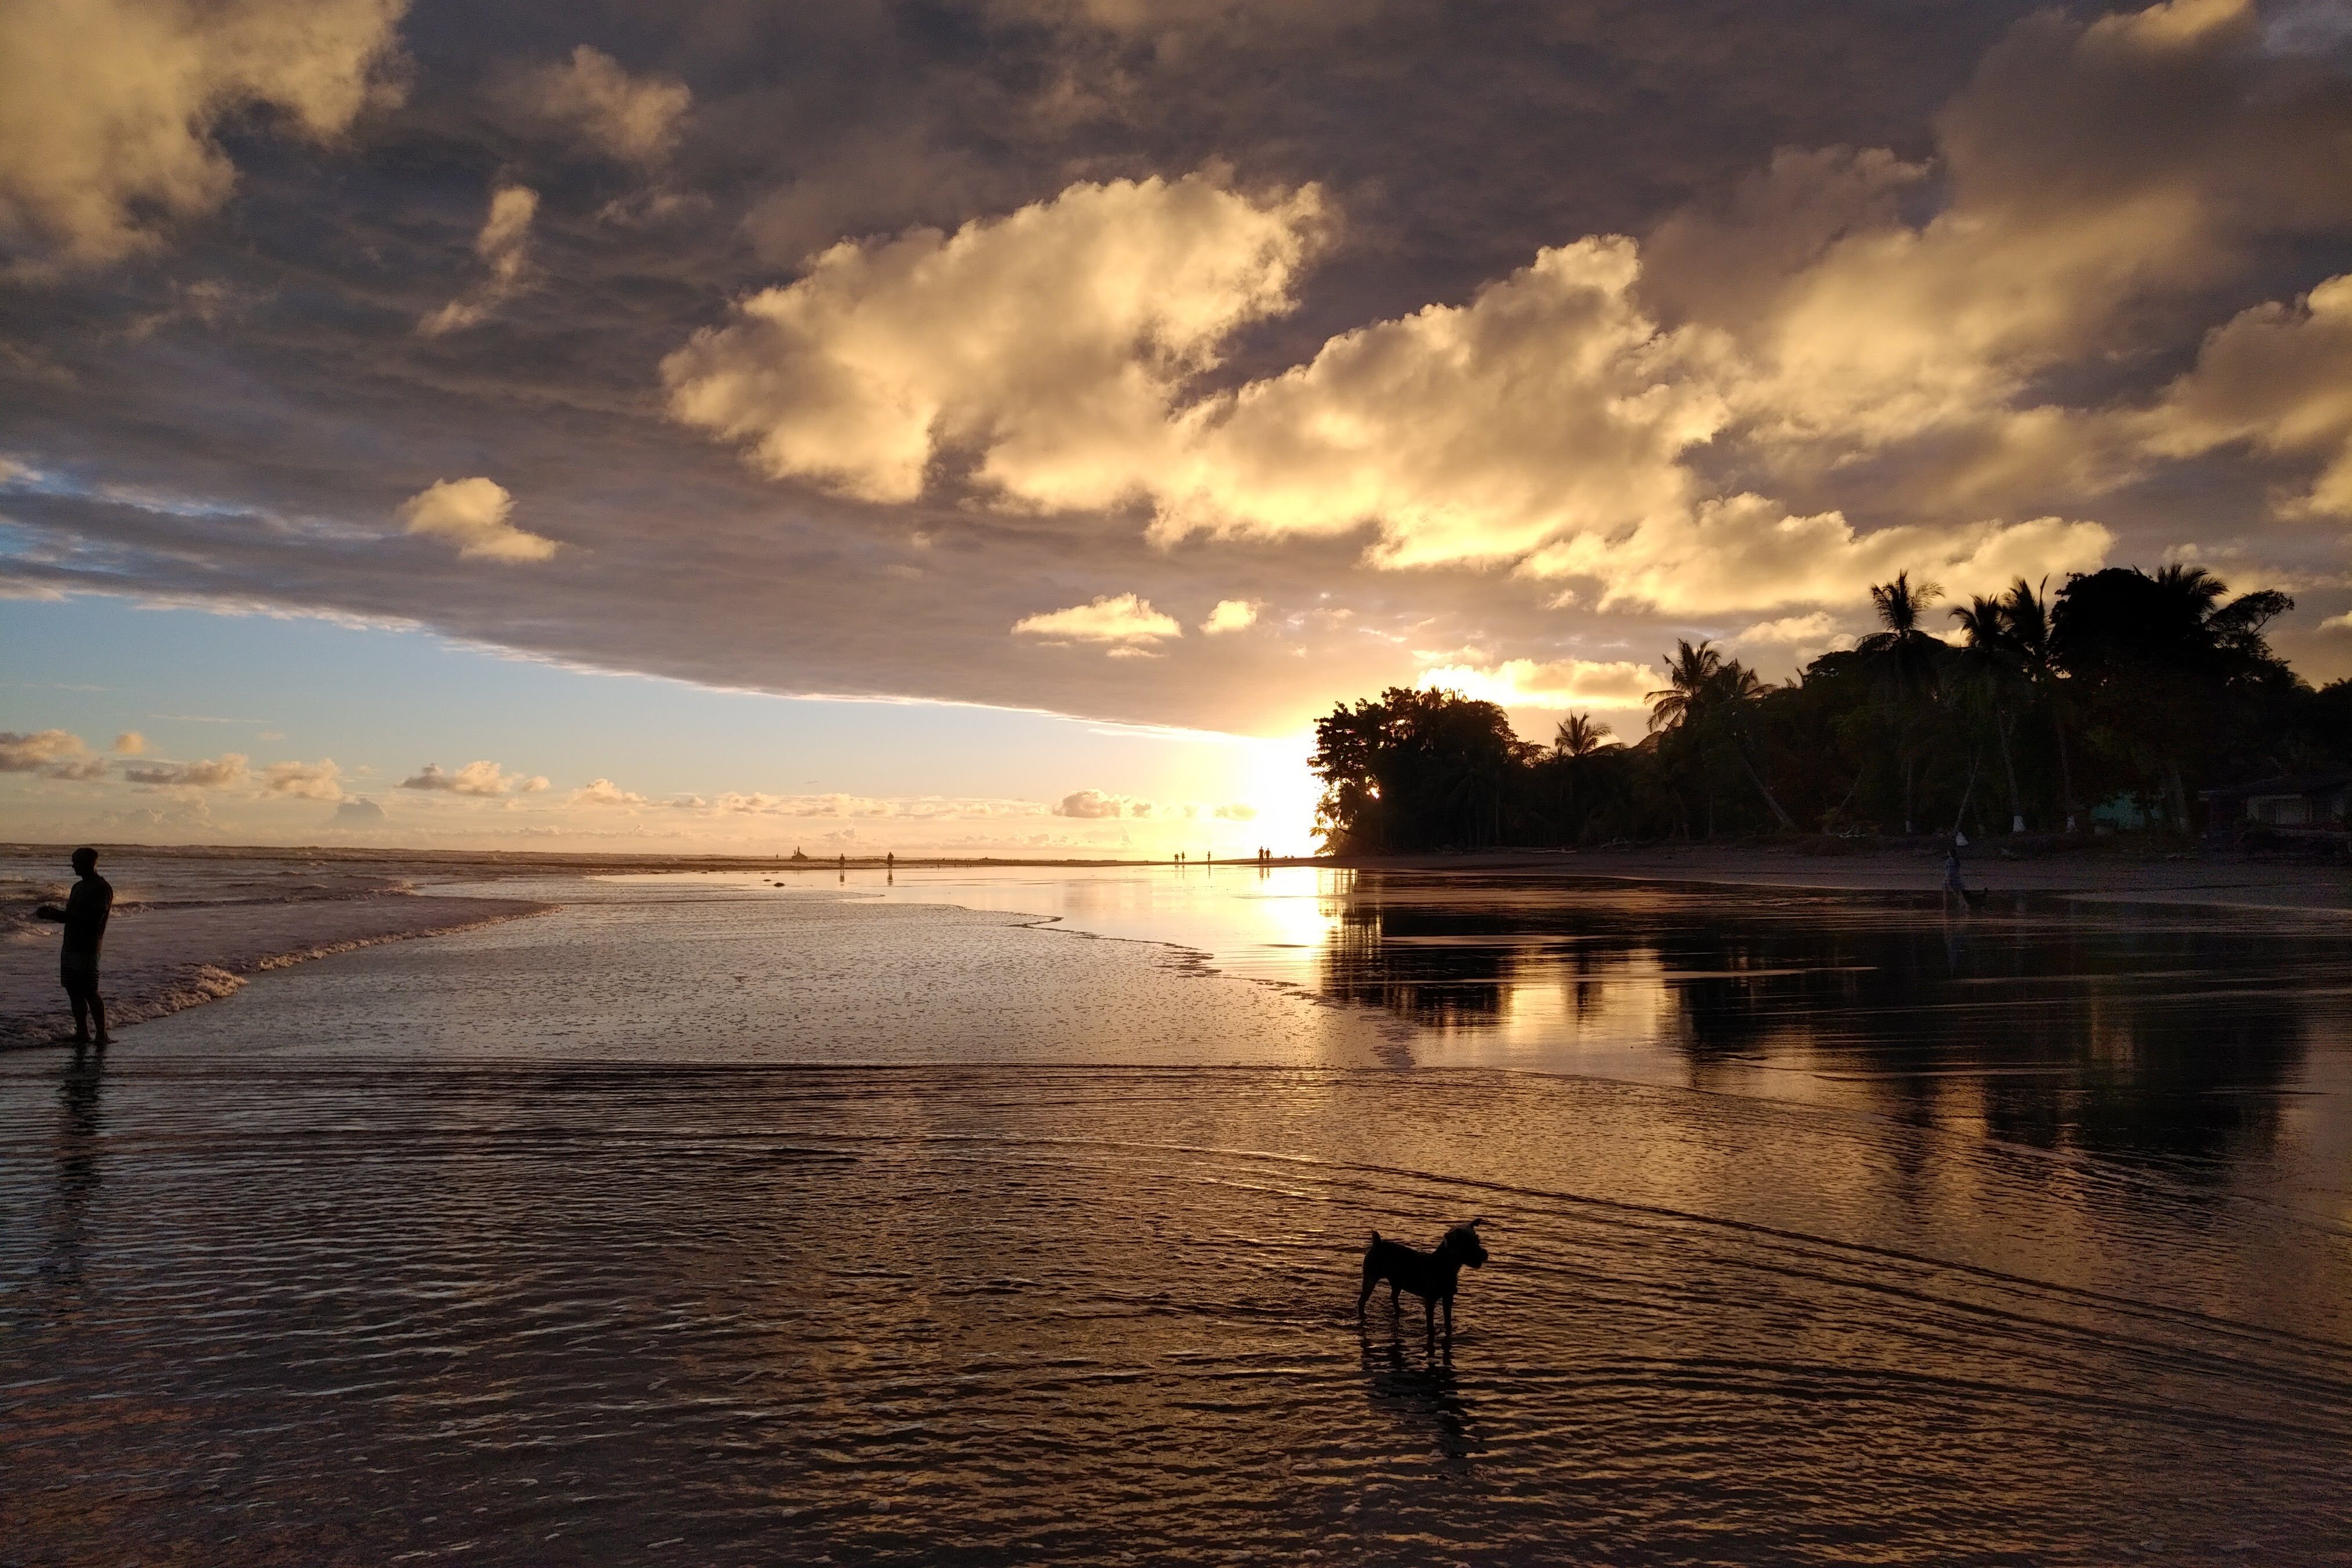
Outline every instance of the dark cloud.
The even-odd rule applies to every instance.
[[[1768,495],[1779,510],[1862,530],[2054,518],[2107,528],[2126,560],[2233,541],[2250,576],[2294,570],[2311,625],[2350,605],[2339,520],[2266,521],[2275,494],[2327,494],[2341,430],[2257,450],[2222,371],[2249,361],[2254,326],[2196,369],[2203,333],[2256,308],[2305,296],[2347,267],[2343,39],[2304,26],[2283,44],[2223,5],[2179,0],[2179,26],[2223,29],[2152,74],[2081,58],[2087,14],[2032,17],[2029,5],[1012,3],[698,7],[415,5],[398,25],[399,96],[357,101],[339,139],[223,117],[206,133],[236,179],[217,205],[183,205],[152,245],[107,263],[0,283],[0,571],[19,591],[105,591],[338,612],[598,666],[790,692],[903,694],[1220,728],[1284,723],[1340,695],[1433,666],[1650,660],[1669,635],[1751,626],[1811,605],[1600,608],[1502,560],[1365,563],[1372,524],[1151,541],[1144,494],[1078,512],[1003,505],[979,469],[1002,428],[979,402],[911,501],[757,472],[705,431],[673,421],[660,369],[738,300],[804,277],[806,258],[845,237],[894,237],[1050,203],[1073,185],[1199,174],[1261,203],[1313,184],[1330,217],[1287,309],[1243,322],[1183,395],[1244,387],[1314,360],[1336,333],[1465,305],[1547,248],[1627,235],[1647,272],[1630,300],[1676,326],[1711,324],[1748,358],[1701,390],[1738,400],[1780,363],[1758,345],[1808,301],[1843,237],[1927,258],[1903,277],[1930,297],[2132,197],[2196,209],[2190,227],[2164,230],[2165,289],[2115,291],[2114,311],[1979,360],[2001,373],[1955,418],[1857,447],[1838,410],[1766,446],[1706,434],[1642,459],[1682,465],[1694,499]],[[1127,595],[1195,628],[1227,601],[1261,607],[1247,634],[1155,642],[1158,658],[1013,636],[1027,619]],[[1270,463],[1312,414],[1389,416],[1399,450],[1426,428],[1358,367],[1228,439]],[[490,487],[472,533],[404,526],[403,505],[438,485]],[[1956,205],[2006,225],[2025,249],[1940,252],[1932,224]],[[463,559],[449,547],[516,528],[555,547],[543,560]],[[497,192],[536,199],[486,247]],[[457,331],[416,327],[457,301],[483,305]]]

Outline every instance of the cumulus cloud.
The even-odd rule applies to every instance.
[[[1203,395],[1193,378],[1240,328],[1285,310],[1323,218],[1320,202],[1243,199],[1212,177],[1071,188],[1008,217],[826,252],[801,281],[750,302],[742,323],[698,337],[667,363],[675,415],[750,445],[762,467],[875,500],[912,500],[951,453],[1005,505],[1081,510],[1148,498],[1153,540],[1366,534],[1380,566],[1512,565],[1535,575],[1591,578],[1596,604],[1694,614],[1857,602],[1869,580],[1906,565],[1958,576],[2096,566],[2114,536],[2092,520],[2002,519],[1999,502],[2062,481],[2093,491],[2126,478],[2124,456],[2041,385],[2053,367],[2116,350],[2153,310],[2235,273],[2254,237],[2339,225],[2352,163],[2339,94],[2268,48],[2250,0],[2174,0],[2144,12],[2083,21],[2048,12],[2015,27],[1938,119],[1930,157],[1843,147],[1785,152],[1725,203],[1675,214],[1645,242],[1601,235],[1556,246],[1472,297],[1338,334],[1296,368]],[[1706,478],[1700,452],[1738,454],[1752,473],[1819,486],[1854,460],[1907,443],[1942,443],[1914,465],[1915,517],[1872,529]],[[1181,328],[1155,327],[1135,254],[1184,258]],[[2331,416],[2313,410],[2260,439],[2341,443]],[[2178,445],[2252,427],[2252,416],[2176,424]],[[2330,468],[2310,501],[2326,507],[2352,477]],[[1111,213],[1129,222],[1118,249],[1097,243]],[[2325,322],[2334,297],[2306,302],[2306,321]]]
[[[1817,647],[1824,646],[1836,635],[1836,625],[1832,617],[1824,611],[1755,623],[1738,633],[1733,640],[1747,644],[1798,647]]]
[[[1448,690],[1503,706],[1558,710],[1586,706],[1636,708],[1657,684],[1654,671],[1633,661],[1592,661],[1571,658],[1542,662],[1519,658],[1489,665],[1454,664],[1424,669],[1418,683],[1425,689]]]
[[[1255,624],[1262,605],[1258,600],[1223,600],[1217,603],[1199,628],[1204,635],[1214,636],[1245,630]]]
[[[318,142],[342,132],[372,98],[387,93],[377,71],[389,54],[405,0],[224,0],[200,7],[175,0],[14,0],[0,10],[0,234],[36,237],[74,262],[107,262],[158,243],[165,222],[210,213],[226,200],[237,175],[213,133],[224,118],[253,106],[272,110],[279,125]]]
[[[343,799],[341,769],[331,759],[322,759],[315,763],[294,761],[268,764],[263,771],[263,790],[266,795],[331,802]]]
[[[221,789],[237,787],[246,783],[250,773],[249,758],[233,752],[214,759],[201,759],[185,763],[163,763],[124,765],[121,773],[125,780],[134,784],[156,787],[181,787],[203,789]]]
[[[460,559],[478,558],[510,563],[543,561],[552,556],[559,547],[556,541],[517,528],[509,520],[514,504],[510,493],[488,478],[476,477],[453,481],[441,479],[403,503],[396,511],[409,533],[443,539],[457,544]]]
[[[1074,792],[1054,804],[1051,809],[1055,816],[1087,820],[1150,816],[1153,810],[1152,803],[1089,788]]]
[[[1370,560],[1386,568],[1509,564],[1534,575],[1593,579],[1601,604],[1695,613],[1855,600],[1872,578],[1914,563],[1957,571],[1980,557],[2042,574],[2097,563],[2111,536],[2093,522],[1919,524],[1860,533],[1836,512],[1795,517],[1763,496],[1709,494],[1688,457],[1735,426],[1782,373],[1743,352],[1732,333],[1700,322],[1665,329],[1640,301],[1641,255],[1633,240],[1607,237],[1554,247],[1461,306],[1436,306],[1332,338],[1303,366],[1179,405],[1184,370],[1213,363],[1221,336],[1286,305],[1288,279],[1318,208],[1267,211],[1197,177],[1173,185],[1080,186],[999,223],[970,225],[951,241],[912,235],[874,252],[848,247],[751,313],[774,324],[763,337],[746,325],[702,336],[669,363],[674,413],[748,439],[772,472],[822,476],[874,500],[914,498],[948,425],[1007,500],[1041,508],[1097,507],[1140,494],[1154,500],[1153,540],[1370,533]],[[941,248],[1038,247],[1117,191],[1123,210],[1208,212],[1234,222],[1257,244],[1258,268],[1233,270],[1186,318],[1181,354],[1157,356],[1126,291],[1131,263],[1111,281],[1129,311],[1071,315],[1088,329],[1084,374],[1066,382],[1068,332],[987,336],[983,353],[913,354],[914,324],[947,311],[985,321],[1024,321],[1035,283],[1022,267],[939,264]],[[1100,605],[1024,620],[1020,631],[1141,645],[1158,635]],[[829,388],[833,400],[773,421],[780,404],[757,386],[793,400]],[[1046,414],[1034,385],[1050,382],[1080,397]],[[1113,258],[1079,249],[1063,264],[1109,265]],[[856,276],[819,285],[835,266]]]
[[[428,763],[416,773],[402,781],[396,787],[411,790],[450,793],[475,797],[497,797],[515,794],[541,793],[548,789],[551,782],[543,776],[522,776],[506,773],[499,763],[478,759],[465,764],[453,773]]]
[[[331,819],[333,826],[348,829],[365,829],[383,826],[389,819],[380,804],[362,798],[346,797],[337,805]]]
[[[59,728],[30,732],[0,731],[0,773],[29,773],[59,780],[88,782],[104,776],[104,764],[80,737]]]
[[[1293,276],[1315,245],[1323,206],[1314,187],[1255,196],[1230,189],[1213,174],[1078,185],[1000,218],[974,220],[950,235],[922,227],[872,246],[845,241],[815,257],[799,280],[743,300],[735,324],[702,331],[663,363],[673,416],[743,445],[757,467],[873,501],[908,501],[921,495],[933,461],[948,451],[976,456],[976,477],[1027,504],[1061,508],[1108,506],[1137,489],[1139,459],[1168,448],[1171,411],[1188,381],[1216,364],[1234,329],[1288,309]]]
[[[1055,639],[1129,645],[1183,636],[1181,625],[1172,617],[1158,611],[1136,594],[1100,596],[1086,605],[1026,616],[1013,624],[1013,633]]]
[[[144,753],[146,743],[142,735],[137,731],[123,731],[116,737],[112,748],[115,754],[124,756],[135,756]]]
[[[475,253],[488,268],[488,276],[464,293],[422,318],[416,330],[424,336],[436,337],[478,324],[521,290],[528,278],[530,229],[540,202],[536,192],[522,185],[504,185],[494,190],[488,216],[474,243]]]
[[[2193,369],[2172,383],[2155,409],[2136,420],[2147,449],[2168,457],[2192,457],[2223,445],[2243,444],[2267,453],[2316,458],[2321,466],[2307,489],[2288,510],[2352,517],[2352,274],[2329,279],[2290,306],[2273,302],[2247,310],[2207,336]]]
[[[1866,584],[1906,570],[1929,576],[1961,593],[1990,590],[2021,575],[2030,577],[2096,568],[2114,542],[2111,531],[2095,522],[2047,517],[2012,524],[1995,521],[1952,526],[1903,524],[1860,533],[1838,511],[1794,518],[1764,497],[1744,494],[1701,503],[1690,514],[1653,520],[1616,536],[1580,534],[1531,555],[1526,567],[1538,575],[1590,579],[1598,584],[1600,606],[1633,605],[1700,614],[1853,599]]]
[[[1511,561],[1567,532],[1612,530],[1680,513],[1689,503],[1692,483],[1677,458],[1722,426],[1726,405],[1705,373],[1712,346],[1702,333],[1662,333],[1631,297],[1639,262],[1632,241],[1601,238],[1555,248],[1462,307],[1438,306],[1331,339],[1306,366],[1198,404],[1184,415],[1181,455],[1157,468],[1155,536],[1376,532],[1375,559],[1393,566]]]
[[[1258,809],[1245,803],[1206,804],[1195,802],[1167,803],[1087,788],[1068,794],[1048,808],[1053,816],[1079,820],[1154,820],[1171,822],[1194,821],[1208,818],[1237,822],[1255,819]]]
[[[600,777],[572,792],[568,803],[574,805],[614,806],[641,806],[648,804],[647,797],[640,794],[624,790],[606,778]]]
[[[621,162],[649,165],[666,160],[677,142],[693,95],[684,83],[667,78],[632,75],[609,55],[584,43],[574,48],[568,61],[529,71],[517,79],[509,92],[514,104],[530,118],[572,133],[594,150]]]

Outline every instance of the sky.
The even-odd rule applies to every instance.
[[[1504,703],[1528,739],[1584,710],[1633,738],[1675,640],[1709,638],[1775,679],[1867,628],[1869,584],[1906,570],[1958,596],[2104,565],[2190,562],[2295,598],[2273,642],[2314,682],[2352,674],[2352,4],[2181,0],[2150,8],[1910,3],[1473,5],[1449,0],[908,0],[897,4],[444,4],[430,0],[16,0],[0,33],[0,837],[881,853],[1153,854],[1308,848],[1312,719],[1391,684],[1441,684]]]

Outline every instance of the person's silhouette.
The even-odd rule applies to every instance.
[[[74,851],[70,862],[79,878],[63,908],[46,904],[36,910],[37,917],[64,924],[59,974],[74,1015],[76,1044],[92,1043],[91,1024],[96,1023],[95,1045],[110,1045],[103,1005],[98,990],[100,953],[111,907],[113,889],[96,871],[97,851],[84,847]]]

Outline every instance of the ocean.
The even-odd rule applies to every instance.
[[[0,1562],[366,1562],[2326,1563],[2352,1554],[2352,921],[2032,898],[1948,918],[1928,897],[1244,867],[582,873],[526,863],[124,860],[109,963],[139,1022],[104,1056],[52,1047],[54,937],[12,928],[0,952]],[[1492,1259],[1465,1279],[1450,1342],[1378,1294],[1358,1320],[1358,1260],[1370,1231],[1423,1245],[1475,1216]],[[47,871],[0,864],[29,898]]]

